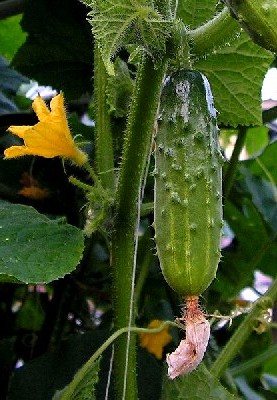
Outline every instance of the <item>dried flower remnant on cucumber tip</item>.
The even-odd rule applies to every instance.
[[[198,304],[198,296],[190,296],[186,298],[186,305],[184,318],[186,329],[186,338],[182,340],[176,350],[172,353],[167,355],[166,359],[168,366],[168,375],[170,379],[174,379],[179,376],[184,375],[194,370],[199,365],[203,358],[207,347],[210,335],[210,324],[206,319]]]

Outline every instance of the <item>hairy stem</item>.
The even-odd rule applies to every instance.
[[[96,160],[99,177],[104,188],[107,189],[113,190],[115,186],[114,168],[113,142],[110,121],[110,116],[108,112],[108,106],[106,100],[107,77],[107,73],[98,48],[95,44],[94,55],[94,91],[96,107],[96,114],[95,118],[96,126]]]
[[[214,376],[219,378],[224,372],[227,367],[237,354],[248,338],[252,332],[258,325],[258,318],[262,316],[266,312],[268,308],[272,306],[274,302],[277,298],[277,279],[275,279],[273,283],[266,293],[259,299],[255,302],[251,310],[247,316],[244,320],[240,325],[226,345],[223,349],[214,363],[211,368],[210,371]]]
[[[162,61],[159,67],[155,68],[150,58],[144,57],[138,71],[136,84],[132,100],[125,139],[117,193],[115,205],[115,218],[112,241],[112,263],[114,288],[113,292],[115,319],[115,328],[119,329],[125,326],[134,324],[134,285],[136,258],[136,249],[142,185],[152,140],[152,135],[162,83],[166,68],[166,61]],[[130,332],[117,340],[115,347],[115,376],[117,395],[118,399],[132,400],[137,398],[136,387],[136,377],[135,338],[130,338]]]
[[[224,176],[223,182],[224,198],[227,199],[230,193],[235,177],[239,160],[239,156],[244,145],[246,137],[247,131],[247,127],[243,126],[241,126],[238,130],[238,134],[234,149],[231,158],[226,172]]]
[[[276,53],[277,49],[277,37],[276,24],[277,8],[275,0],[246,0],[242,1],[234,0],[224,0],[225,4],[230,8],[233,17],[237,19],[241,25],[247,32],[253,41],[257,44]]]
[[[188,35],[191,41],[192,47],[191,52],[197,56],[200,57],[225,44],[236,36],[236,35],[240,30],[239,24],[231,17],[228,8],[224,7],[222,11],[213,18],[203,25],[193,30],[188,31]]]

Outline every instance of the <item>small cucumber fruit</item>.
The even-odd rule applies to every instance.
[[[198,71],[181,70],[166,78],[161,97],[155,148],[155,183],[154,216],[155,237],[157,252],[164,277],[170,286],[182,296],[199,296],[209,285],[215,276],[220,256],[220,241],[222,225],[222,177],[221,172],[222,160],[218,140],[218,129],[216,123],[216,111],[213,105],[213,99],[209,83],[206,77]]]

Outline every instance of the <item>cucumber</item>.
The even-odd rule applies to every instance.
[[[216,122],[216,111],[213,105],[213,99],[209,83],[206,77],[198,71],[186,70],[181,70],[166,78],[161,96],[157,132],[155,139],[155,165],[154,218],[155,238],[158,256],[163,274],[170,287],[183,297],[192,296],[199,296],[210,284],[215,277],[220,257],[220,242],[222,226],[222,157],[218,141],[218,130]]]

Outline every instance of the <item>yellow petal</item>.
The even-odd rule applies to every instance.
[[[59,123],[61,131],[62,131],[67,140],[72,141],[73,141],[72,135],[71,135],[66,115],[66,112],[64,104],[64,98],[62,93],[59,94],[52,99],[50,103],[51,113],[51,120],[56,123]]]
[[[24,141],[26,146],[31,148],[37,154],[46,157],[50,157],[61,156],[68,157],[71,155],[74,145],[73,139],[67,140],[66,139],[58,124],[56,124],[49,120],[50,121],[40,122],[37,124],[30,130],[25,134]]]
[[[34,100],[32,104],[32,107],[38,117],[39,121],[43,121],[50,115],[50,111],[47,106],[43,99],[38,95]]]
[[[52,99],[50,103],[50,108],[53,115],[56,114],[60,115],[62,110],[62,113],[65,113],[64,98],[62,93],[61,93],[52,98]]]
[[[11,133],[16,135],[21,138],[24,138],[24,136],[26,132],[27,131],[32,127],[30,126],[10,126],[8,129],[9,133],[10,131]]]
[[[64,99],[62,94],[60,94],[52,98],[52,99],[50,103],[51,114],[51,118],[55,120],[55,121],[58,120],[60,124],[65,124],[65,126],[68,126],[66,117],[66,113],[64,103]]]
[[[4,151],[4,154],[5,158],[9,159],[10,158],[15,158],[27,155],[35,155],[32,151],[24,146],[12,146]]]

